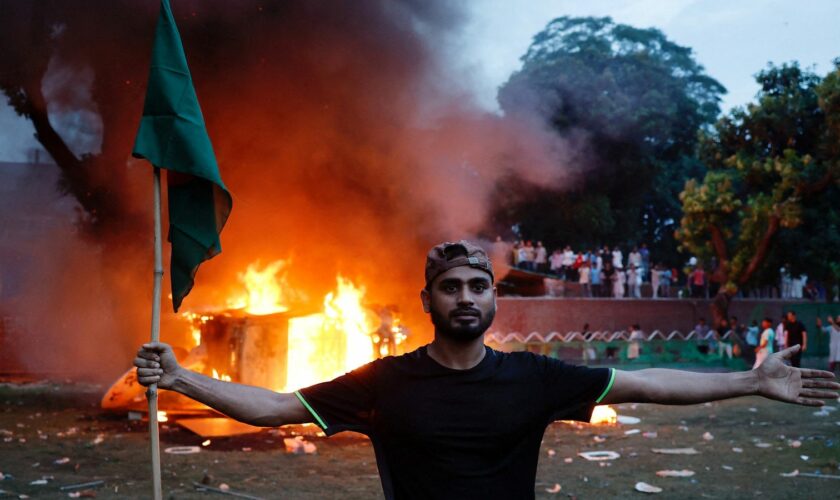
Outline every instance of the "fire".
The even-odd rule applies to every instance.
[[[231,375],[223,374],[220,375],[216,369],[212,369],[212,378],[223,381],[227,381],[228,382],[232,381]]]
[[[165,411],[157,411],[157,415],[159,423],[160,422],[167,422],[168,420],[167,412]]]
[[[292,288],[288,286],[285,272],[288,262],[284,260],[277,260],[260,269],[259,262],[252,263],[247,267],[246,271],[238,274],[238,278],[244,286],[245,292],[228,301],[228,306],[232,309],[243,309],[250,314],[257,315],[264,315],[284,312],[289,310],[289,304]]]
[[[591,424],[612,425],[617,424],[617,414],[615,410],[608,405],[600,405],[594,407],[590,422]]]
[[[294,390],[335,377],[374,359],[374,352],[371,333],[376,327],[375,317],[361,305],[366,292],[365,288],[356,286],[349,280],[338,275],[336,291],[326,294],[323,313],[290,319],[288,335],[288,365],[286,390]]]
[[[198,347],[201,343],[201,326],[211,319],[212,319],[212,316],[188,311],[181,314],[181,316],[190,322],[190,332],[193,343],[193,347]]]

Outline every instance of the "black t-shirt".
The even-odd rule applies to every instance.
[[[802,322],[798,320],[791,322],[785,322],[785,329],[787,332],[787,346],[785,347],[790,347],[799,344],[801,345],[803,341],[803,334],[806,330]]]
[[[555,359],[526,352],[504,353],[486,347],[486,355],[479,364],[469,370],[454,370],[441,365],[428,356],[425,346],[405,355],[377,360],[333,380],[300,390],[296,394],[328,436],[347,429],[368,435],[372,441],[386,498],[436,499],[441,498],[533,498],[535,478],[541,440],[548,423],[561,419],[589,421],[593,406],[609,392],[615,372],[607,368],[592,368],[570,365]]]

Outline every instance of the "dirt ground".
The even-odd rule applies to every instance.
[[[662,488],[662,498],[840,498],[840,479],[781,476],[793,472],[840,476],[840,410],[815,414],[816,410],[771,402],[756,398],[743,399],[688,407],[665,407],[653,405],[619,405],[618,414],[640,418],[640,424],[608,427],[554,423],[545,434],[535,488],[538,498],[586,498],[643,497],[633,486],[640,481]],[[72,492],[104,498],[148,498],[151,488],[146,423],[103,413],[97,406],[104,388],[88,385],[44,382],[0,385],[0,498],[69,498]],[[162,454],[164,498],[187,499],[221,495],[197,491],[192,483],[204,481],[215,488],[225,483],[233,491],[264,498],[321,499],[362,499],[383,497],[371,445],[365,437],[349,434],[327,438],[307,436],[318,447],[315,455],[286,454],[282,440],[295,429],[266,430],[252,435],[211,440],[211,444],[202,447],[202,438],[170,422],[161,428],[162,447],[199,446],[200,453],[185,455]],[[588,461],[578,456],[579,451],[616,451],[621,457],[610,461]],[[653,453],[654,448],[690,448],[697,450],[698,455],[668,455]],[[657,477],[657,470],[693,470],[693,477]],[[93,488],[61,491],[59,487],[100,480],[105,482]]]

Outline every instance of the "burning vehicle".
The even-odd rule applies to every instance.
[[[181,319],[189,325],[191,344],[173,346],[180,363],[186,368],[217,379],[264,387],[281,392],[288,392],[336,377],[378,357],[400,353],[410,332],[400,319],[398,307],[390,305],[384,306],[365,303],[366,288],[341,275],[337,276],[335,289],[325,296],[318,307],[311,305],[304,294],[291,287],[284,272],[288,261],[278,260],[264,266],[254,262],[239,274],[241,293],[230,298],[225,308],[220,310],[187,311],[181,314]],[[147,408],[143,387],[137,382],[134,368],[125,372],[110,388],[101,401],[101,408],[115,412],[130,411],[144,412]],[[171,415],[205,414],[213,411],[207,407],[172,391],[164,391],[160,396],[161,411]]]

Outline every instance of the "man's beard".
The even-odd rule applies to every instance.
[[[472,322],[466,325],[453,325],[449,316],[434,309],[430,311],[431,320],[435,328],[436,333],[450,340],[461,342],[468,342],[476,339],[483,335],[493,322],[496,310],[494,306],[493,308],[485,313],[479,313],[478,318],[478,322]],[[478,312],[477,309],[472,308],[469,310]]]

